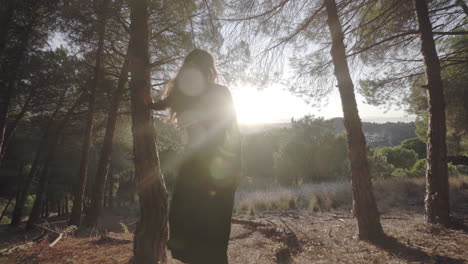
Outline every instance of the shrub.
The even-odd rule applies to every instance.
[[[377,151],[370,151],[369,154],[368,159],[370,168],[370,172],[372,176],[372,177],[377,178],[383,179],[390,178],[393,171],[394,171],[395,167],[387,161],[387,158],[381,153]]]
[[[385,156],[387,161],[391,164],[396,168],[410,169],[418,160],[418,155],[415,151],[401,147],[382,147],[375,150],[377,154]]]
[[[456,166],[452,164],[448,164],[448,173],[450,177],[455,177],[459,176],[459,171],[457,170],[457,166]]]
[[[409,173],[409,176],[413,178],[417,178],[424,177],[426,173],[426,159],[420,159],[414,164]]]
[[[413,138],[410,138],[403,141],[400,145],[402,147],[409,150],[412,150],[417,153],[420,159],[422,159],[426,158],[427,154],[427,147],[425,142],[419,138],[417,137]]]
[[[393,179],[394,178],[404,178],[408,177],[408,170],[400,168],[398,168],[394,170],[391,175]]]

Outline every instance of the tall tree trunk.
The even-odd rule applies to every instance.
[[[113,95],[112,100],[108,114],[108,117],[105,135],[99,161],[92,192],[90,210],[85,222],[87,226],[96,226],[104,201],[105,184],[107,175],[108,175],[111,158],[114,134],[116,126],[118,114],[119,106],[123,96],[125,84],[127,83],[128,77],[128,59],[125,58],[121,71],[117,88]]]
[[[26,47],[26,43],[24,42],[23,47],[18,48],[20,49],[19,54],[15,60],[12,64],[8,66],[10,72],[5,74],[8,80],[0,80],[0,150],[3,150],[8,119],[8,113],[10,105],[11,98],[17,86],[19,76],[20,66]]]
[[[3,149],[3,144],[5,136],[6,128],[8,117],[8,112],[10,104],[12,93],[14,89],[15,83],[16,85],[16,80],[10,80],[10,82],[5,86],[0,83],[1,87],[0,96],[0,150]]]
[[[16,50],[15,55],[8,59],[1,58],[0,63],[0,74],[4,76],[0,76],[0,151],[5,147],[3,146],[5,137],[7,123],[8,121],[8,113],[10,105],[11,98],[13,94],[16,89],[19,79],[21,75],[21,66],[22,62],[27,50],[30,36],[29,35],[31,31],[31,26],[24,28],[24,32],[21,33],[20,42],[19,46],[14,50]]]
[[[51,163],[53,159],[55,152],[55,145],[49,146],[49,148],[43,170],[41,172],[39,179],[38,185],[36,191],[36,195],[34,203],[31,211],[29,217],[26,228],[29,229],[33,228],[35,223],[37,222],[41,215],[41,210],[44,209],[43,215],[47,215],[48,206],[46,198],[50,171]]]
[[[421,51],[423,56],[425,67],[425,73],[427,80],[427,92],[429,108],[429,115],[428,136],[427,151],[428,155],[427,160],[426,185],[425,210],[425,217],[427,222],[431,224],[440,224],[446,226],[450,224],[448,171],[447,162],[446,128],[444,95],[440,64],[436,49],[432,31],[432,27],[429,16],[426,0],[414,0],[415,9],[421,37]]]
[[[62,215],[62,213],[61,200],[59,199],[57,200],[54,201],[54,202],[56,206],[57,210],[57,215],[60,216]]]
[[[27,229],[32,228],[39,218],[41,209],[46,197],[47,192],[47,188],[49,181],[49,171],[56,152],[56,148],[59,142],[60,136],[61,133],[70,119],[74,113],[77,107],[81,105],[82,101],[88,97],[81,95],[75,102],[68,110],[64,117],[56,124],[56,127],[52,128],[52,132],[46,141],[47,142],[46,146],[47,146],[44,163],[40,172],[39,176],[39,182],[36,193],[36,198],[27,223]]]
[[[24,179],[22,184],[18,188],[18,194],[16,198],[15,206],[12,215],[12,220],[10,224],[13,228],[20,224],[23,212],[26,199],[29,193],[29,189],[32,181],[39,170],[41,156],[43,155],[43,149],[46,145],[47,133],[48,133],[46,128],[46,132],[36,152],[34,160],[28,176]]]
[[[13,21],[15,9],[15,4],[18,2],[15,0],[2,0],[0,3],[2,4],[0,8],[0,58],[2,58],[3,52],[5,48],[7,40],[8,40],[8,33],[10,29],[10,26]]]
[[[22,215],[24,207],[24,204],[29,193],[30,186],[32,181],[37,174],[41,171],[41,167],[43,164],[43,160],[45,156],[45,150],[49,143],[50,137],[49,133],[53,133],[52,126],[63,104],[67,90],[66,88],[64,92],[58,102],[53,114],[50,117],[46,126],[44,134],[38,147],[28,177],[25,178],[21,187],[19,187],[19,192],[16,201],[10,225],[14,227],[19,225]],[[73,111],[79,106],[80,106],[87,97],[83,92],[70,109]]]
[[[107,19],[108,7],[110,3],[110,0],[104,0],[99,11],[99,16],[100,16],[98,28],[98,46],[96,52],[96,62],[94,72],[94,82],[91,88],[89,102],[87,119],[83,145],[79,173],[79,184],[75,186],[73,207],[69,222],[68,224],[79,226],[81,223],[81,216],[83,208],[83,201],[85,192],[88,170],[91,143],[95,108],[96,92],[98,87],[102,82],[103,72],[102,65],[105,35]]]
[[[153,119],[149,105],[151,101],[150,64],[149,43],[148,4],[147,0],[131,0],[130,52],[129,56],[131,77],[130,85],[131,95],[133,144],[136,186],[138,191],[140,207],[140,218],[137,224],[134,239],[134,262],[139,264],[144,263],[164,263],[166,259],[166,246],[168,230],[167,223],[167,193],[160,167],[158,154],[155,141],[156,135]]]
[[[69,204],[68,195],[66,195],[65,198],[65,214],[68,214],[69,212]]]
[[[37,90],[36,87],[33,87],[21,110],[12,123],[6,127],[5,126],[6,131],[4,137],[3,142],[0,148],[0,165],[3,160],[5,156],[8,145],[15,131],[17,126],[26,113],[30,103],[34,97]]]
[[[108,189],[107,200],[107,207],[109,208],[113,208],[113,191],[114,183],[113,170],[112,163],[111,163],[108,175],[107,185]]]
[[[376,241],[384,235],[380,222],[379,215],[372,190],[372,185],[370,177],[367,155],[366,141],[362,131],[362,126],[357,107],[354,91],[354,86],[349,71],[343,39],[344,39],[335,0],[324,0],[328,18],[327,22],[331,34],[332,44],[331,54],[333,62],[343,108],[344,122],[347,134],[347,143],[351,174],[354,212],[358,222],[359,238],[365,240]]]

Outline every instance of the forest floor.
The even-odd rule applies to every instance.
[[[382,226],[389,237],[377,246],[357,239],[357,221],[346,211],[314,213],[303,210],[291,210],[261,213],[255,216],[245,215],[236,215],[232,227],[229,254],[230,263],[236,264],[291,263],[468,263],[468,202],[453,212],[455,222],[453,230],[424,225],[424,215],[400,211],[381,215]],[[7,253],[0,253],[0,264],[19,263],[127,263],[132,254],[132,231],[135,226],[135,218],[108,215],[106,223],[114,223],[107,226],[107,236],[98,236],[94,230],[78,230],[75,235],[62,238],[52,247],[48,247],[57,237],[49,235],[37,242],[25,244],[41,234],[41,229],[27,232],[22,229],[12,230],[5,226],[0,226],[0,250],[18,245],[27,245],[23,248]],[[67,219],[57,217],[51,219],[48,224],[50,229],[63,231]],[[169,263],[181,263],[171,259],[168,252]]]

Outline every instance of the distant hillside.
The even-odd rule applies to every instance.
[[[410,138],[416,137],[415,130],[415,123],[413,122],[406,123],[400,122],[395,123],[391,122],[383,123],[377,123],[363,122],[363,130],[369,147],[373,148],[381,146],[395,146],[400,144],[404,140]],[[335,118],[329,121],[331,121],[336,133],[343,133],[345,130],[342,118]]]
[[[283,122],[281,123],[266,123],[246,124],[240,124],[240,130],[242,134],[253,134],[257,133],[276,128],[289,128],[291,123],[287,122]]]
[[[400,144],[405,139],[416,137],[415,130],[415,123],[413,122],[406,123],[402,122],[389,122],[383,123],[363,122],[363,129],[369,148],[375,148],[381,146],[395,146]],[[277,128],[286,128],[290,127],[290,123],[282,122],[284,123],[245,124],[241,124],[240,129],[242,134],[252,134],[259,133],[266,130]],[[345,130],[342,118],[334,118],[329,120],[336,134],[342,134]]]

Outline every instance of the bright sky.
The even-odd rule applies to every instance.
[[[337,91],[330,95],[328,105],[321,107],[314,107],[309,105],[302,99],[278,87],[267,88],[260,90],[255,87],[247,85],[240,85],[231,88],[231,90],[237,113],[239,122],[243,124],[288,122],[292,117],[297,118],[303,117],[304,115],[309,114],[319,117],[330,118],[343,116],[339,95]],[[357,94],[358,105],[360,116],[364,121],[379,122],[395,122],[399,121],[404,122],[413,121],[414,117],[408,117],[406,113],[402,110],[391,110],[385,113],[385,109],[366,104],[365,105],[363,97]]]
[[[296,118],[300,118],[308,114],[318,117],[323,117],[327,119],[337,117],[343,117],[340,98],[337,90],[329,95],[328,102],[325,106],[319,107],[315,107],[307,104],[304,100],[285,90],[279,86],[260,89],[247,84],[230,87],[232,93],[238,117],[239,122],[244,124],[289,122],[292,117]],[[364,121],[377,122],[395,122],[400,121],[404,122],[413,121],[414,117],[408,117],[406,113],[402,110],[391,110],[385,113],[385,109],[369,105],[364,103],[364,99],[358,93],[357,97],[359,112],[361,117]],[[72,49],[66,42],[62,33],[56,33],[51,37],[50,42],[51,48],[54,49],[62,45]]]

